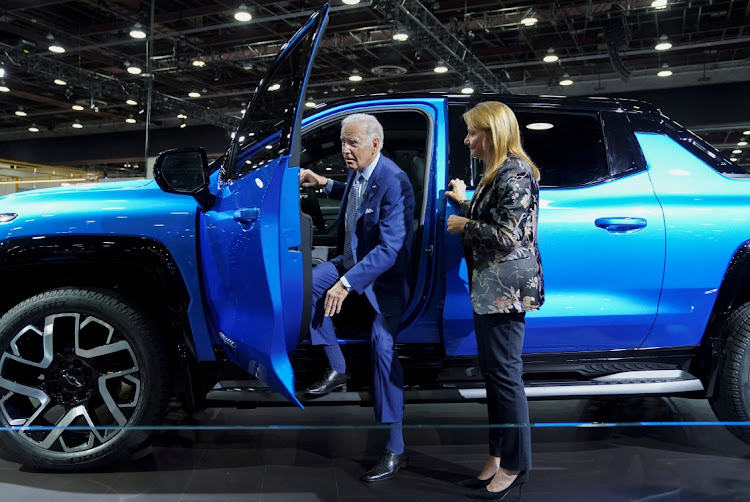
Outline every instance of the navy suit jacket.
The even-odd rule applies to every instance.
[[[376,312],[386,316],[402,315],[409,297],[410,266],[410,254],[413,237],[414,194],[409,178],[396,164],[382,154],[374,169],[365,189],[357,215],[356,231],[352,238],[352,253],[357,262],[345,275],[353,290],[360,294],[365,294]],[[343,266],[343,249],[345,233],[345,216],[349,189],[356,173],[352,169],[346,184],[335,180],[329,196],[343,199],[338,218],[338,255],[332,260]]]

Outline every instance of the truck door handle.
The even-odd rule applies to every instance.
[[[233,215],[233,219],[243,224],[252,224],[258,219],[259,215],[259,208],[255,207],[249,208],[241,208],[236,210]]]
[[[597,218],[595,221],[595,225],[600,228],[602,228],[612,233],[627,233],[637,231],[647,226],[647,220],[643,218],[623,217],[609,217],[607,218]]]

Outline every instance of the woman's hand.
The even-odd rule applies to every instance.
[[[452,200],[460,204],[467,199],[466,194],[466,184],[460,179],[457,178],[450,181],[448,186],[449,190],[445,192],[446,196]]]
[[[450,215],[447,221],[447,230],[452,234],[461,234],[464,230],[466,223],[470,221],[470,219],[456,215]]]

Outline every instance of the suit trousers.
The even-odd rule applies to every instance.
[[[527,471],[531,469],[531,446],[528,404],[522,377],[523,365],[521,357],[525,330],[525,313],[494,314],[482,315],[474,313],[474,321],[480,370],[484,378],[486,386],[489,426],[489,445],[490,455],[501,458],[500,466],[509,470]]]
[[[375,311],[371,332],[371,348],[373,372],[373,395],[375,418],[379,423],[402,423],[404,406],[403,371],[394,346],[400,326],[400,316],[385,316]],[[326,293],[346,271],[340,256],[332,260],[324,263],[313,268],[313,291],[311,329],[310,329],[312,345],[332,345],[338,343],[331,317],[325,317],[325,299]]]

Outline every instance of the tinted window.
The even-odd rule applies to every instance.
[[[594,184],[608,179],[610,175],[601,123],[597,114],[562,113],[553,111],[529,111],[517,107],[514,111],[519,122],[524,150],[539,168],[541,175],[540,186],[550,188],[571,188]],[[466,133],[466,127],[460,116],[468,108],[463,105],[450,107],[451,128],[449,178],[458,177],[468,182],[470,178],[470,161],[467,147],[463,145],[463,139]]]

